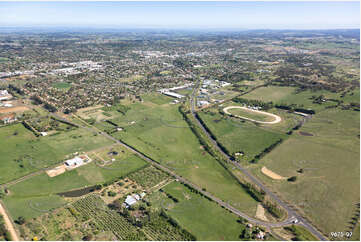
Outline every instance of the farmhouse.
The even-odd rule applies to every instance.
[[[9,91],[5,90],[0,90],[0,101],[7,100],[11,99],[12,97],[12,95],[7,92]]]
[[[73,169],[86,164],[90,159],[86,156],[77,156],[72,159],[66,160],[64,163],[67,169]]]
[[[133,205],[137,203],[137,201],[141,200],[146,194],[147,193],[143,192],[139,195],[139,194],[128,195],[126,198],[124,203],[122,204],[127,208],[128,208]]]
[[[133,197],[129,195],[128,195],[126,199],[125,200],[124,204],[126,208],[130,207],[131,206],[137,202],[137,200]]]

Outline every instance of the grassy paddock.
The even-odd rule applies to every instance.
[[[242,96],[242,98],[257,100],[260,100],[265,102],[269,102],[271,101],[276,104],[285,104],[290,105],[292,104],[303,105],[303,107],[315,110],[321,110],[330,105],[335,103],[331,102],[326,102],[322,104],[314,104],[311,98],[313,96],[318,96],[323,95],[327,98],[340,99],[340,94],[323,91],[305,91],[298,93],[295,92],[297,88],[291,87],[268,86],[266,87],[262,87]]]
[[[164,104],[158,105],[149,101],[144,101],[144,103],[137,103],[130,105],[130,110],[124,115],[118,116],[114,122],[125,123],[130,125],[124,126],[124,131],[119,131],[112,134],[115,137],[136,148],[142,152],[188,179],[194,183],[221,198],[227,201],[232,200],[236,200],[239,209],[253,215],[256,209],[257,204],[225,169],[211,156],[206,152],[188,126],[179,112],[177,105]],[[130,121],[135,123],[128,124]]]
[[[112,144],[113,143],[101,135],[95,135],[84,129],[76,129],[64,132],[59,132],[53,135],[49,135],[44,137],[37,137],[30,131],[21,124],[16,124],[0,128],[0,146],[8,148],[0,150],[0,160],[2,165],[0,167],[0,182],[4,183],[53,164],[65,159],[67,155],[77,152],[86,151]]]
[[[259,166],[253,168],[253,173],[265,182],[272,185],[274,189],[278,190],[287,200],[296,205],[323,231],[328,234],[332,231],[345,231],[354,212],[355,204],[359,201],[360,179],[359,171],[360,167],[359,138],[359,114],[353,111],[327,110],[317,114],[299,130],[313,136],[305,136],[296,131],[291,137],[262,159]],[[293,182],[271,180],[260,172],[262,165],[280,175],[286,177],[297,176],[297,180]],[[296,172],[302,168],[302,172]]]
[[[173,182],[162,189],[168,194],[176,198],[179,202],[175,203],[163,193],[157,192],[151,195],[151,199],[153,206],[164,209],[166,209],[166,213],[170,215],[174,219],[184,228],[191,233],[196,236],[197,240],[239,240],[239,236],[244,228],[244,225],[237,222],[238,217],[235,215],[230,213],[215,203],[210,201],[207,199],[202,197],[198,194],[192,192],[187,188],[179,183]]]
[[[281,138],[287,137],[286,135],[276,132],[263,129],[254,124],[250,122],[240,122],[239,120],[228,118],[224,118],[224,116],[218,113],[214,112],[200,112],[199,115],[211,131],[217,138],[218,141],[229,150],[230,153],[242,152],[245,154],[241,157],[238,158],[243,161],[250,161],[258,154]]]
[[[64,82],[56,82],[52,84],[53,87],[59,89],[63,89],[67,90],[70,89],[71,85],[70,83]]]

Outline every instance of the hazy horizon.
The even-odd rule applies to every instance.
[[[202,29],[233,30],[255,30],[259,29],[272,30],[316,30],[339,29],[360,29],[360,6],[360,2],[0,2],[0,27],[68,28],[91,28],[96,29],[103,28],[126,29],[171,29],[198,30]]]

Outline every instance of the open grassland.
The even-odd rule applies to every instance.
[[[354,214],[356,205],[359,201],[360,186],[359,181],[360,177],[359,128],[360,119],[359,112],[339,110],[325,110],[313,116],[299,131],[309,134],[304,136],[299,132],[294,132],[291,137],[262,159],[258,167],[253,169],[253,173],[277,190],[287,200],[301,209],[312,221],[318,227],[328,235],[333,231],[347,231],[350,225],[350,221]],[[297,180],[293,182],[282,180],[272,180],[261,173],[261,166],[267,166],[267,168],[280,175],[286,177],[296,176]]]
[[[158,105],[152,102],[130,104],[130,109],[125,115],[121,115],[112,122],[122,124],[129,124],[123,130],[111,134],[115,137],[130,145],[181,175],[208,191],[225,200],[235,200],[239,202],[238,208],[250,214],[255,214],[257,203],[217,161],[206,152],[179,113],[177,105],[164,104]]]
[[[322,104],[315,104],[311,98],[312,96],[316,96],[324,95],[325,98],[341,99],[340,94],[323,91],[305,91],[298,93],[295,92],[297,88],[291,87],[267,86],[269,87],[262,87],[242,96],[242,98],[250,99],[255,100],[260,100],[266,102],[272,102],[276,104],[285,104],[290,105],[292,104],[303,105],[304,108],[312,109],[317,111],[323,109],[327,106],[336,104],[329,101]]]
[[[190,95],[192,93],[193,89],[191,88],[183,88],[185,89],[181,89],[175,90],[175,92],[185,96],[188,95]]]
[[[345,102],[349,103],[353,102],[358,103],[360,102],[360,88],[358,88],[354,90],[349,92],[344,96],[342,100]]]
[[[317,241],[317,238],[311,233],[308,230],[301,226],[293,225],[292,226],[286,227],[284,228],[287,230],[291,232],[295,237],[292,238],[292,240],[301,241]]]
[[[50,177],[44,173],[33,177],[9,187],[10,195],[5,196],[4,201],[13,218],[16,218],[21,215],[27,218],[35,217],[40,213],[46,212],[51,208],[55,208],[64,202],[64,199],[56,195],[59,193],[82,188],[97,184],[109,182],[120,177],[123,177],[132,172],[142,168],[146,165],[145,161],[136,156],[125,151],[126,153],[121,155],[122,157],[105,166],[100,166],[101,162],[95,158],[91,163],[59,175],[54,177]],[[48,209],[32,209],[31,204],[34,200],[42,198],[42,202],[37,202],[40,208],[45,206]]]
[[[166,213],[174,219],[184,228],[195,236],[199,240],[239,240],[239,236],[244,228],[244,225],[237,222],[238,217],[235,215],[230,213],[215,203],[191,191],[187,188],[179,183],[174,182],[163,188],[164,192],[157,192],[151,195],[150,201],[152,202],[153,207],[157,207],[160,209],[166,209]],[[170,195],[178,200],[176,203],[167,197],[164,193],[170,194]]]
[[[91,120],[91,119],[97,122],[108,119],[112,117],[112,114],[109,112],[104,112],[106,111],[102,110],[103,106],[99,105],[91,107],[90,107],[77,110],[77,115],[84,120]]]
[[[259,127],[251,122],[241,122],[236,119],[226,118],[218,112],[200,112],[199,115],[203,121],[211,131],[216,137],[219,142],[232,154],[239,152],[243,152],[243,156],[238,158],[243,161],[250,161],[258,154],[281,138],[285,138],[287,136],[281,133],[267,130]]]
[[[143,99],[145,103],[150,104],[150,103],[160,105],[165,104],[169,104],[172,100],[173,102],[174,98],[158,93],[148,93],[150,94],[146,94],[142,95],[142,99]]]
[[[30,131],[21,124],[16,124],[0,128],[0,147],[6,147],[6,149],[0,149],[0,182],[3,183],[25,175],[30,172],[35,171],[61,161],[74,152],[86,151],[105,146],[110,145],[112,142],[102,136],[93,134],[83,129],[76,129],[64,132],[59,132],[53,135],[49,135],[44,137],[37,137]]]
[[[53,87],[59,89],[66,90],[70,89],[71,85],[70,83],[66,82],[56,82],[52,84]]]

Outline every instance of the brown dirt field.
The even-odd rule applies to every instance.
[[[98,192],[101,193],[104,191],[106,191],[106,195],[108,191],[112,191],[116,193],[117,195],[113,197],[111,197],[107,195],[101,197],[106,204],[109,204],[120,198],[124,196],[128,193],[133,193],[135,190],[140,189],[142,190],[142,187],[135,182],[129,179],[127,183],[125,180],[120,180],[114,183],[113,184],[103,188],[103,189]],[[124,184],[121,186],[119,186],[118,183],[121,182]],[[136,184],[137,188],[133,188],[132,186]],[[127,186],[128,186],[128,188],[124,188]]]
[[[67,170],[66,169],[65,165],[61,165],[59,166],[54,168],[50,170],[47,170],[46,172],[49,177],[54,177],[63,173]]]
[[[269,177],[276,180],[282,180],[286,179],[286,178],[279,175],[268,169],[264,166],[263,166],[261,170],[263,174],[264,174]]]
[[[264,221],[269,221],[265,215],[265,208],[260,204],[258,204],[257,207],[256,213],[255,217]]]
[[[23,112],[29,110],[29,108],[24,106],[20,106],[16,107],[2,108],[0,108],[0,113],[9,113],[16,112],[14,113],[19,112]]]

